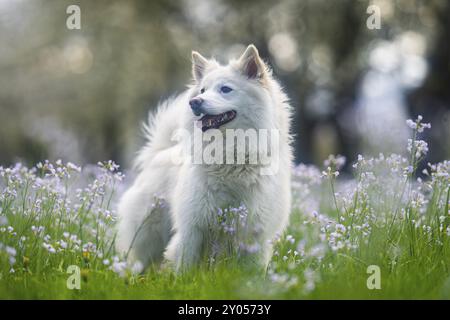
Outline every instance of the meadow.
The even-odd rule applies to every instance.
[[[110,160],[94,166],[80,167],[72,163],[44,161],[30,168],[18,163],[10,167],[0,167],[0,299],[401,299],[450,299],[450,161],[433,164],[423,164],[429,145],[422,140],[423,132],[431,127],[419,117],[406,123],[411,129],[411,137],[399,154],[368,156],[361,155],[351,161],[351,174],[341,172],[347,160],[340,156],[329,156],[322,168],[301,164],[293,168],[293,201],[290,226],[286,232],[275,239],[275,252],[266,274],[241,267],[234,259],[218,260],[177,276],[168,267],[152,268],[143,273],[140,263],[130,264],[114,250],[116,214],[114,205],[129,181],[120,171],[119,166]],[[227,233],[234,235],[245,214],[245,208],[230,208],[226,213],[218,212],[218,221]],[[73,277],[79,271],[79,288],[71,286]],[[374,270],[379,271],[380,281],[373,280]],[[157,198],[154,206],[164,205],[164,199]],[[257,246],[246,246],[247,250],[258,250]]]

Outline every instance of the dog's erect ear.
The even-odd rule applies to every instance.
[[[253,79],[259,79],[263,77],[265,73],[266,69],[264,62],[260,58],[257,48],[252,44],[247,47],[247,48],[238,60],[240,69],[248,78]]]
[[[200,82],[204,75],[207,67],[209,63],[210,62],[199,53],[195,51],[192,51],[192,73],[195,81]]]

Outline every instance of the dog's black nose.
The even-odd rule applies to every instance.
[[[198,97],[197,97],[190,100],[189,103],[193,112],[196,116],[200,115],[202,112],[202,107],[203,99]]]

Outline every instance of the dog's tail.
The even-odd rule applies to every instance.
[[[170,98],[159,105],[155,112],[150,112],[149,114],[148,123],[144,124],[143,128],[145,137],[147,141],[146,145],[139,151],[134,164],[136,169],[140,171],[155,158],[155,156],[162,151],[167,150],[176,145],[177,143],[176,139],[174,139],[174,135],[180,127],[179,118],[180,120],[180,113],[177,107],[179,101],[183,97],[177,97],[173,98]]]

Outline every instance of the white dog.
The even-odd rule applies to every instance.
[[[156,114],[150,116],[150,122],[147,128],[148,142],[139,154],[136,163],[139,173],[134,183],[121,199],[118,210],[119,218],[117,249],[133,261],[138,260],[145,266],[167,260],[178,270],[183,270],[198,263],[214,250],[224,253],[225,247],[213,243],[215,226],[219,225],[218,216],[222,209],[244,205],[247,213],[247,225],[240,233],[257,245],[254,249],[241,254],[262,267],[266,267],[272,255],[272,240],[283,232],[288,223],[291,203],[290,178],[292,157],[290,129],[290,107],[288,99],[266,65],[261,59],[255,46],[250,45],[239,59],[230,61],[228,65],[220,65],[214,60],[208,60],[196,52],[192,53],[194,84],[182,94],[160,105]],[[216,137],[225,136],[225,141],[214,144],[217,148],[225,145],[225,153],[232,152],[230,159],[235,160],[241,155],[245,160],[257,159],[256,163],[228,163],[231,161],[209,163],[192,161],[192,155],[202,151],[195,146],[192,138],[196,130]],[[277,132],[262,145],[258,150],[248,147],[248,140],[240,140],[240,144],[229,143],[228,133],[238,129],[242,132],[251,129],[257,132]],[[165,205],[155,205],[155,195],[165,199]],[[270,149],[269,161],[262,162],[262,153]],[[201,140],[201,147],[211,146],[210,138]],[[216,150],[215,159],[222,160],[226,158]],[[238,150],[243,141],[247,148],[242,152]],[[229,232],[230,237],[237,233]]]

